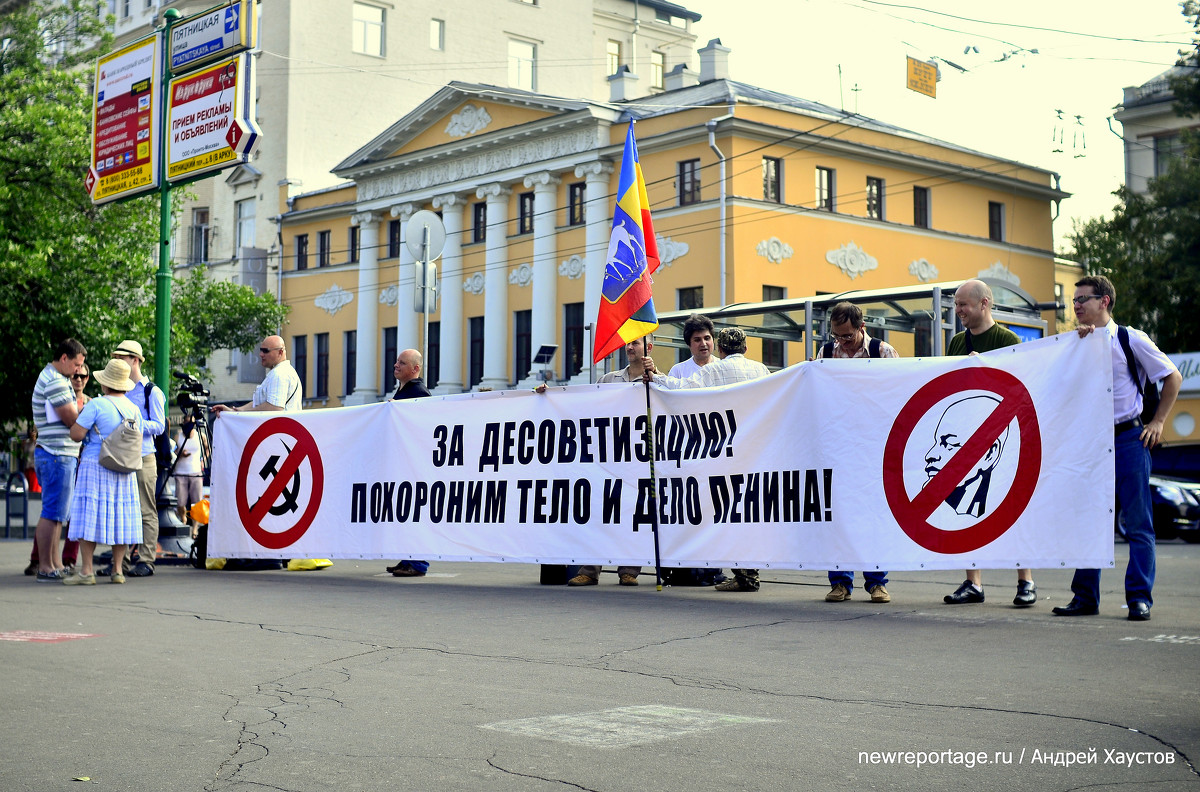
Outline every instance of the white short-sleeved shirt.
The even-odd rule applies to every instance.
[[[1114,425],[1140,416],[1143,408],[1142,397],[1130,376],[1125,356],[1118,337],[1118,323],[1112,319],[1105,328],[1109,330],[1113,376]],[[1136,368],[1145,373],[1149,381],[1157,383],[1178,369],[1144,332],[1128,327],[1130,345],[1137,363]]]
[[[255,391],[251,405],[257,407],[265,402],[282,408],[286,412],[301,411],[303,399],[302,386],[298,375],[289,360],[282,360],[268,371],[266,376]]]

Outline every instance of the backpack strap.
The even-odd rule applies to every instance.
[[[832,358],[833,354],[834,342],[830,341],[825,343],[822,349],[821,357],[826,358]]]
[[[1127,368],[1139,395],[1144,395],[1144,390],[1141,379],[1137,374],[1136,359],[1133,353],[1129,339],[1128,327],[1122,325],[1118,325],[1118,339],[1126,359]]]
[[[877,338],[871,338],[869,344],[869,357],[874,358],[879,358],[880,356],[881,340]]]

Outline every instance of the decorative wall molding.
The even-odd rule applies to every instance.
[[[925,258],[921,258],[912,261],[909,266],[908,271],[921,282],[931,282],[936,280],[940,274],[938,268]]]
[[[615,171],[615,166],[610,162],[598,160],[595,160],[575,166],[574,173],[576,178],[586,178],[597,179],[611,175]]]
[[[535,163],[594,151],[598,144],[596,130],[584,130],[547,136],[470,155],[456,157],[423,167],[397,167],[396,171],[378,176],[364,176],[358,179],[358,195],[361,202],[389,196],[400,196],[460,181],[472,179],[526,166]]]
[[[794,251],[792,247],[777,237],[773,236],[758,243],[756,250],[757,255],[767,258],[771,263],[779,264],[793,255]]]
[[[844,245],[839,250],[831,250],[826,253],[827,262],[836,266],[852,280],[867,272],[878,268],[878,262],[876,258],[868,254],[852,241]]]
[[[978,278],[987,278],[1009,282],[1015,285],[1020,285],[1020,278],[1010,270],[1001,261],[996,261],[989,267],[978,272]]]
[[[454,193],[449,193],[436,196],[431,200],[434,210],[465,206],[467,202],[465,195]]]
[[[392,218],[400,219],[406,222],[419,208],[415,203],[403,203],[391,206],[389,213]]]
[[[331,316],[335,315],[343,308],[352,302],[353,298],[353,293],[343,289],[333,283],[325,293],[314,299],[314,304],[326,312]]]
[[[353,225],[364,226],[377,222],[380,218],[380,214],[376,212],[371,212],[362,212],[352,215],[351,222]]]
[[[478,187],[476,191],[476,197],[481,200],[486,200],[490,202],[499,200],[512,194],[512,189],[499,182],[495,182]]]
[[[660,257],[660,264],[664,267],[670,267],[674,261],[688,254],[690,247],[687,243],[681,242],[677,242],[668,237],[656,234],[656,242]]]
[[[463,291],[476,295],[482,294],[485,289],[485,279],[482,273],[477,272],[464,279],[463,286]]]
[[[395,307],[398,303],[398,286],[393,284],[386,287],[380,291],[379,303]]]
[[[520,287],[529,287],[533,279],[533,267],[528,263],[522,263],[510,271],[508,278],[508,283]]]
[[[580,255],[575,254],[560,263],[558,270],[558,274],[563,277],[574,280],[584,276],[586,269],[586,262]]]
[[[467,104],[457,113],[452,116],[445,129],[445,133],[452,137],[462,137],[484,130],[493,120],[485,108],[476,106],[472,104]]]
[[[561,183],[561,179],[548,171],[544,171],[525,177],[523,181],[524,187],[528,189],[533,188],[541,187],[548,190],[555,188]]]

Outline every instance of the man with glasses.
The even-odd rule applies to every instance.
[[[156,494],[158,467],[154,438],[166,431],[166,398],[162,390],[142,373],[141,366],[145,359],[141,344],[133,340],[124,340],[109,356],[124,361],[130,366],[130,378],[136,386],[125,395],[138,409],[142,417],[143,441],[143,464],[137,475],[142,521],[142,542],[122,559],[124,575],[135,577],[148,577],[153,575],[156,560],[159,528]],[[107,569],[100,572],[106,575],[116,570]],[[132,557],[135,553],[137,557],[136,562]]]
[[[816,357],[832,359],[875,358],[898,358],[899,354],[890,344],[870,337],[865,330],[865,323],[861,309],[857,306],[848,302],[842,302],[835,305],[830,314],[830,327],[832,340],[823,345]],[[850,600],[853,588],[854,572],[838,570],[827,573],[831,590],[825,597],[826,602],[841,602]],[[892,600],[886,586],[888,571],[863,571],[865,587],[874,603],[887,603]]]
[[[303,395],[302,386],[299,376],[287,358],[285,344],[280,336],[275,335],[265,338],[259,349],[260,361],[268,371],[262,383],[256,388],[252,401],[237,407],[219,404],[211,407],[211,411],[218,415],[225,411],[276,411],[293,412],[302,410]]]
[[[1113,373],[1115,489],[1117,505],[1124,517],[1129,553],[1125,584],[1129,621],[1149,621],[1155,570],[1155,541],[1149,480],[1151,461],[1149,450],[1160,442],[1166,419],[1180,390],[1182,376],[1175,366],[1142,331],[1127,328],[1127,346],[1135,360],[1128,361],[1118,326],[1111,315],[1115,302],[1115,290],[1110,280],[1103,276],[1087,276],[1076,282],[1073,303],[1081,339],[1099,328],[1107,329]],[[1071,586],[1074,597],[1067,606],[1053,608],[1053,614],[1063,616],[1084,616],[1098,614],[1100,569],[1076,569]],[[1162,391],[1158,407],[1148,423],[1142,424],[1143,392],[1152,383],[1162,383]],[[1137,371],[1137,380],[1130,374]]]

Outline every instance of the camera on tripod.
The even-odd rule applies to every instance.
[[[202,385],[204,384],[194,377],[184,372],[175,372],[173,376],[181,381],[177,401],[178,406],[186,413],[190,410],[203,413],[202,408],[208,405],[211,392]]]

